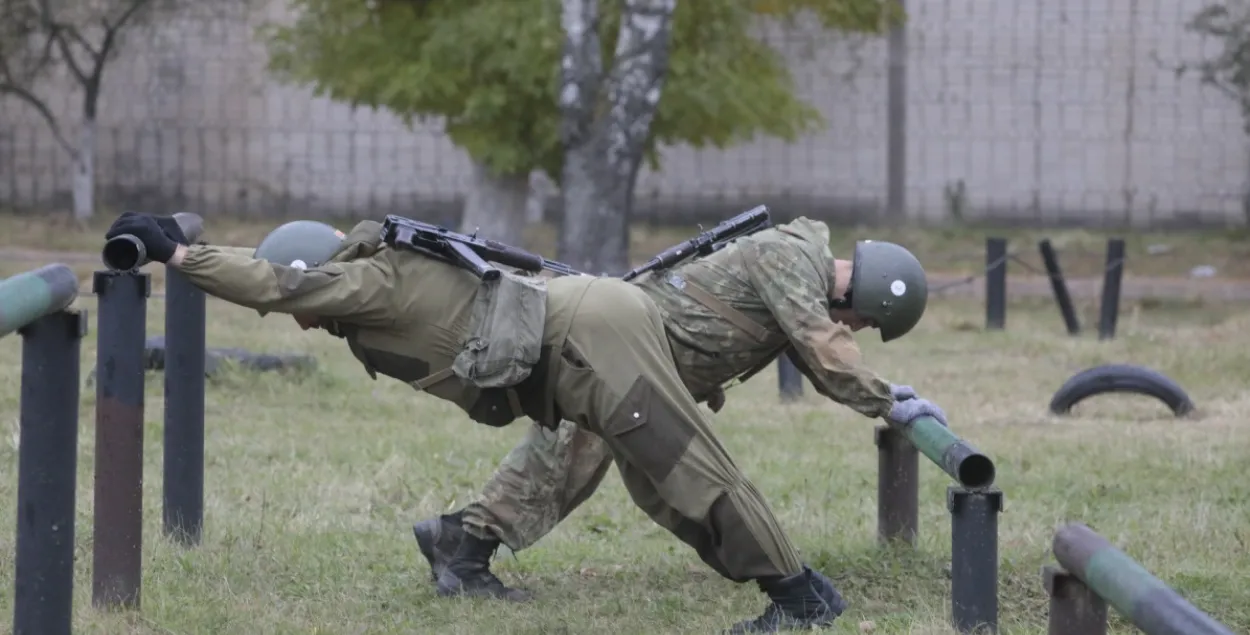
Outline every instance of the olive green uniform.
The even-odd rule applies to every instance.
[[[870,417],[883,417],[893,405],[889,384],[860,364],[860,355],[848,329],[830,320],[828,296],[834,283],[834,262],[826,224],[801,218],[790,223],[752,234],[713,254],[638,281],[638,287],[659,306],[673,359],[686,389],[702,400],[729,380],[765,366],[786,350],[819,393]],[[536,543],[596,490],[616,455],[603,440],[566,421],[554,430],[536,424],[505,458],[477,499],[464,509],[464,528],[480,538],[496,537],[515,551]]]
[[[676,370],[661,306],[638,286],[609,278],[573,276],[549,279],[542,359],[523,383],[510,389],[480,389],[448,371],[468,333],[477,280],[470,272],[412,252],[391,249],[378,244],[379,224],[364,221],[344,239],[344,249],[326,265],[304,269],[254,259],[230,250],[206,245],[191,245],[179,267],[191,281],[209,294],[260,311],[320,316],[331,332],[342,337],[372,377],[382,373],[456,404],[476,421],[499,426],[524,415],[552,428],[565,419],[598,438],[614,460],[633,499],[650,517],[696,549],[702,559],[727,578],[738,581],[771,576],[792,576],[803,570],[799,558],[762,496],[737,468],[711,432],[707,420]]]

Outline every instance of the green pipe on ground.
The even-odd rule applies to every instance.
[[[0,281],[0,337],[4,337],[41,318],[65,309],[74,302],[78,294],[79,282],[74,272],[65,264],[53,263]]]
[[[1082,523],[1073,523],[1060,528],[1053,537],[1052,552],[1062,567],[1075,576],[1148,635],[1233,635],[1232,631],[1189,603],[1165,583],[1151,574],[1140,564]]]

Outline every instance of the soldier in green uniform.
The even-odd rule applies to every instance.
[[[918,261],[904,248],[886,242],[860,241],[851,260],[834,259],[826,224],[801,218],[787,224],[757,232],[713,254],[637,280],[637,284],[660,307],[679,376],[697,400],[718,411],[725,397],[721,386],[736,378],[742,382],[786,352],[821,394],[866,416],[908,420],[925,413],[946,422],[942,412],[906,387],[889,384],[863,365],[850,333],[874,326],[887,343],[905,334],[919,321],[928,299],[924,273]],[[459,511],[417,523],[414,532],[442,593],[495,596],[520,602],[529,599],[528,593],[507,587],[489,572],[489,557],[502,542],[515,552],[533,545],[593,494],[614,460],[603,440],[567,421],[555,429],[535,425],[505,459],[475,501]]]
[[[682,356],[666,336],[663,306],[640,286],[611,278],[569,275],[537,282],[506,274],[500,283],[487,284],[465,269],[411,250],[391,248],[380,240],[380,223],[361,222],[346,236],[327,225],[310,221],[291,222],[272,231],[250,257],[233,249],[188,243],[172,219],[126,212],[108,230],[106,239],[127,233],[141,240],[150,259],[176,268],[207,294],[259,311],[291,314],[302,328],[320,328],[342,339],[372,377],[383,374],[458,405],[473,421],[500,427],[523,415],[553,430],[564,419],[591,433],[607,447],[635,503],[655,521],[694,548],[702,560],[727,579],[756,582],[772,601],[761,617],[734,625],[735,632],[766,632],[828,624],[844,611],[844,602],[827,577],[804,564],[762,496],[739,470],[716,438],[674,361]],[[820,331],[821,342],[805,339],[801,351],[833,378],[847,372],[836,352],[823,350],[845,340],[837,326]],[[923,399],[894,402],[887,389],[874,408],[886,408],[897,421],[919,416]],[[829,301],[820,296],[814,309],[820,313]],[[845,380],[824,381],[842,391]],[[883,296],[886,315],[896,303]],[[774,261],[766,250],[753,257]],[[832,289],[831,278],[819,283]]]

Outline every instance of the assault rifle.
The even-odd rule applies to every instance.
[[[719,250],[737,238],[771,226],[769,213],[766,206],[761,205],[722,222],[713,228],[662,252],[644,264],[627,272],[621,279],[628,281],[650,271],[670,268],[674,265],[694,255],[704,256]]]
[[[533,273],[546,269],[561,275],[580,275],[580,273],[564,263],[548,260],[539,255],[489,239],[479,239],[474,235],[464,235],[439,226],[395,215],[387,215],[382,227],[382,240],[393,247],[402,247],[416,250],[470,270],[481,279],[487,281],[499,278],[501,272],[491,265],[491,261]]]

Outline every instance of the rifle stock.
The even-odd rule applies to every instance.
[[[494,262],[532,273],[537,273],[545,269],[563,275],[581,275],[564,263],[548,260],[539,255],[495,241],[462,234],[428,223],[395,215],[388,215],[383,223],[382,234],[383,241],[392,246],[399,246],[420,251],[460,266],[472,272],[481,279],[487,281],[497,279],[501,272],[489,263]]]

